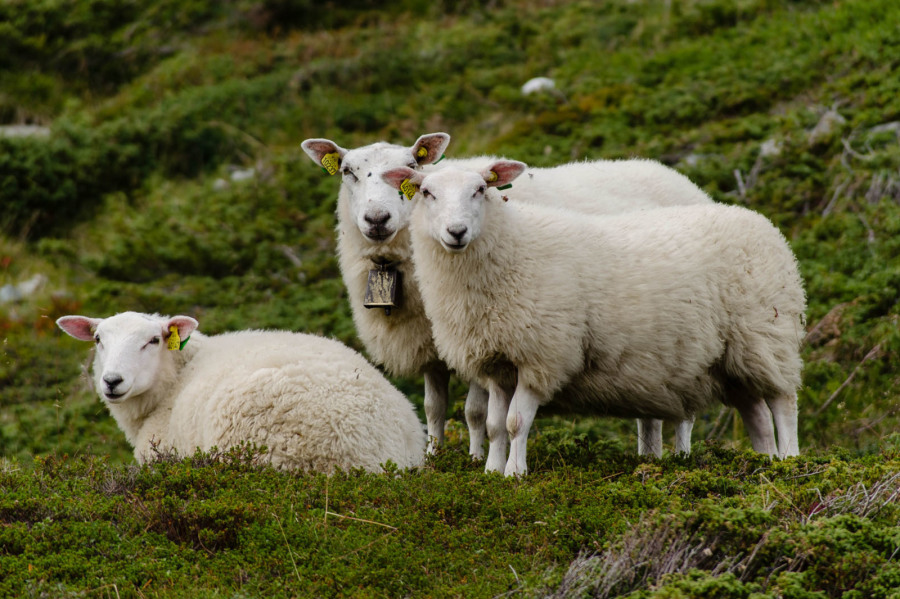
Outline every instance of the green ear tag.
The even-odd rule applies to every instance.
[[[512,187],[512,184],[510,183],[502,186],[498,186],[497,189],[500,190],[504,190],[508,189]]]
[[[436,164],[442,161],[445,157],[445,156],[443,153],[440,158],[433,163],[434,164]]]
[[[325,154],[322,158],[321,163],[325,170],[329,175],[333,175],[338,172],[340,164],[340,156],[337,152]]]
[[[409,179],[404,179],[400,185],[400,190],[401,194],[405,196],[408,200],[412,200],[418,190],[417,186],[411,183]]]
[[[181,340],[179,335],[177,326],[171,324],[169,328],[170,332],[170,335],[167,341],[167,349],[172,351],[181,349]]]

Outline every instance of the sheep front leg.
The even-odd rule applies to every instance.
[[[535,391],[520,383],[517,387],[512,399],[506,422],[507,429],[510,437],[510,453],[505,472],[505,476],[522,475],[527,473],[526,451],[528,435],[540,403],[540,397]]]
[[[691,451],[691,444],[692,430],[694,423],[694,416],[692,416],[688,419],[682,420],[676,424],[675,440],[676,452],[681,454],[688,455]]]
[[[777,396],[766,401],[772,414],[777,435],[778,456],[782,458],[799,455],[799,448],[797,426],[797,397],[795,393]]]
[[[473,381],[470,384],[465,404],[465,416],[470,437],[469,452],[473,459],[484,459],[484,443],[486,436],[485,429],[488,409],[489,397],[488,391]]]
[[[510,400],[508,393],[499,385],[492,381],[487,389],[489,393],[486,426],[486,430],[489,442],[488,454],[485,467],[485,472],[498,472],[502,471],[506,462],[507,438],[506,421],[509,410]]]
[[[424,405],[428,438],[427,452],[431,455],[444,441],[444,431],[448,399],[449,371],[445,364],[438,362],[429,367],[424,374],[425,390]]]
[[[653,455],[658,458],[662,458],[662,420],[645,418],[637,420],[638,438],[638,455]]]

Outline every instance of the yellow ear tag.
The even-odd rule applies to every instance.
[[[340,162],[340,158],[339,154],[335,152],[326,154],[322,158],[321,163],[324,168],[329,175],[333,175],[337,173],[339,169]]]
[[[428,150],[424,147],[420,147],[417,151],[417,157],[421,158],[425,158],[428,154]]]
[[[169,328],[171,334],[170,335],[167,342],[167,350],[179,350],[181,346],[181,342],[177,326],[171,325]]]
[[[488,176],[485,180],[489,183],[497,181],[499,177],[498,176],[496,172],[492,171],[491,170]]]
[[[401,194],[405,196],[408,200],[412,200],[418,190],[418,187],[412,183],[411,183],[409,179],[404,179],[400,185]]]

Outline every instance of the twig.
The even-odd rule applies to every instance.
[[[822,212],[822,216],[825,217],[829,215],[832,211],[837,200],[839,196],[844,190],[851,180],[847,179],[842,181],[836,186],[833,194],[830,200],[825,207]]]
[[[878,343],[869,351],[863,359],[854,369],[844,382],[840,385],[814,414],[814,416],[820,415],[833,401],[840,393],[845,388],[850,384],[863,364],[875,356],[881,350],[881,343]]]
[[[302,578],[300,577],[298,569],[291,549],[285,533],[282,526],[279,518],[272,511],[272,515],[275,519],[278,524],[280,530],[290,557],[297,580],[302,583]]]
[[[747,188],[743,180],[740,169],[734,169],[733,173],[737,183],[739,196],[742,200],[746,198]]]
[[[727,421],[726,416],[729,412],[729,406],[723,406],[720,410],[716,418],[710,431],[707,436],[707,440],[715,440],[719,438],[727,425]]]
[[[326,511],[326,517],[329,515],[344,519],[356,521],[366,523],[373,524],[384,527],[395,531],[399,528],[389,525],[371,520],[364,519],[348,516],[343,515],[332,512]]]
[[[862,214],[858,213],[857,215],[865,227],[867,231],[867,242],[870,244],[875,242],[875,234],[868,222]]]

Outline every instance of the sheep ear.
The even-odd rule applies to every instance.
[[[196,330],[199,325],[198,321],[188,316],[175,316],[170,318],[165,325],[166,333],[166,339],[169,340],[169,349],[181,349],[187,341],[191,334]],[[177,342],[172,344],[173,339]]]
[[[305,153],[309,156],[312,161],[324,169],[326,173],[332,175],[336,174],[339,169],[341,162],[347,151],[339,146],[331,140],[320,138],[313,138],[305,140],[301,143],[301,147]]]
[[[437,162],[443,158],[444,152],[450,141],[449,134],[439,132],[420,136],[416,142],[411,148],[411,153],[418,164],[423,165]]]
[[[57,319],[56,324],[65,332],[74,338],[84,341],[93,341],[95,329],[103,319],[98,319],[75,315],[69,315]]]
[[[382,179],[387,183],[396,189],[402,191],[401,187],[406,180],[414,186],[418,187],[424,178],[424,174],[408,167],[399,167],[387,171],[382,174]]]
[[[510,160],[502,160],[494,163],[488,167],[481,173],[486,183],[490,186],[501,188],[511,184],[511,182],[524,172],[527,167],[526,163]]]

